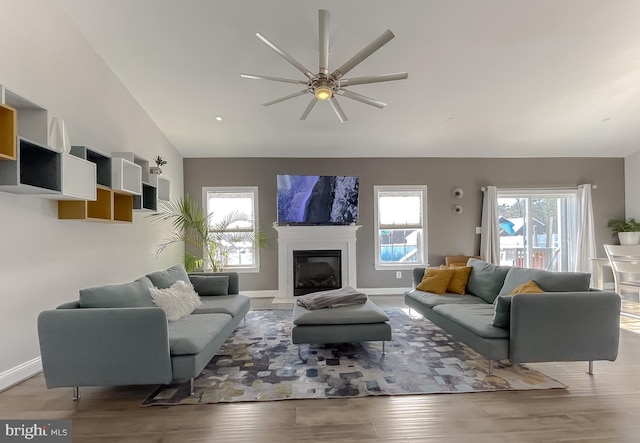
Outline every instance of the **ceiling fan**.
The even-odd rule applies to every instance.
[[[319,9],[319,68],[318,73],[314,74],[290,55],[282,50],[259,33],[254,34],[260,40],[306,76],[306,80],[300,80],[260,75],[240,74],[242,78],[258,79],[297,84],[306,85],[305,89],[283,97],[262,104],[268,106],[278,103],[309,93],[314,94],[299,120],[305,120],[319,100],[328,101],[341,122],[345,122],[347,118],[335,97],[339,95],[382,109],[387,105],[383,102],[351,91],[345,87],[365,84],[407,79],[409,74],[405,72],[399,73],[347,78],[342,77],[379,49],[393,38],[394,34],[388,29],[330,74],[328,69],[329,53],[329,11]]]

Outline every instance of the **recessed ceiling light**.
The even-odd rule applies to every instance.
[[[222,117],[221,116],[217,116],[214,118],[218,121],[222,121]]]

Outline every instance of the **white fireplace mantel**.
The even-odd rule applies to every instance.
[[[293,251],[308,250],[340,250],[342,266],[341,270],[343,286],[356,287],[356,232],[360,225],[336,225],[332,226],[274,226],[278,233],[278,295],[274,298],[273,303],[291,303],[295,301],[293,293]]]

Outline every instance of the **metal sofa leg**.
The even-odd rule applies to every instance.
[[[493,360],[489,360],[489,364],[488,373],[489,375],[493,375],[493,366],[494,362]]]
[[[383,356],[386,355],[385,346],[385,341],[382,341],[382,354]]]
[[[298,355],[303,364],[305,364],[307,363],[307,359],[306,359],[302,356],[301,349],[301,344],[298,344]]]
[[[193,377],[189,379],[190,387],[189,397],[190,396],[194,396],[195,394],[194,383],[194,379]]]
[[[72,397],[73,401],[77,401],[80,397],[79,392],[79,388],[78,386],[74,386],[72,392]]]
[[[589,361],[588,364],[588,374],[594,375],[593,374],[593,361]]]

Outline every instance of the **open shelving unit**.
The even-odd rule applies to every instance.
[[[23,194],[56,195],[62,194],[62,154],[22,137],[18,137],[16,161],[0,161],[0,191]]]
[[[17,121],[17,113],[15,109],[6,105],[0,104],[0,160],[16,160]]]

